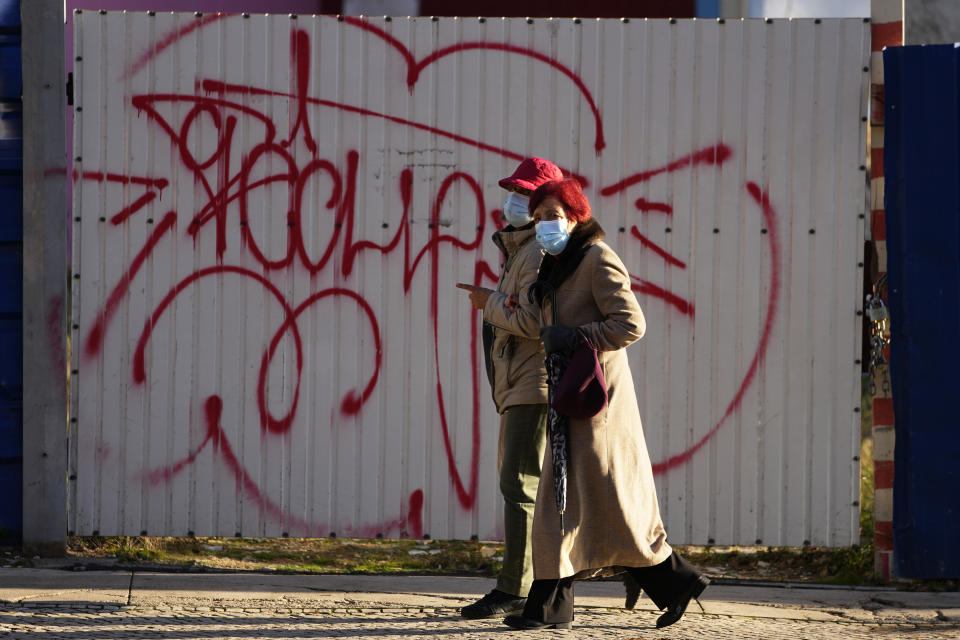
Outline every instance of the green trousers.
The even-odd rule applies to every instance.
[[[504,499],[505,549],[502,568],[497,583],[498,590],[525,598],[533,581],[532,550],[532,529],[535,506],[546,442],[546,425],[548,408],[546,404],[509,406],[501,417],[499,446],[500,474],[500,489]]]

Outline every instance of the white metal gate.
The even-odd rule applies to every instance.
[[[859,340],[865,175],[863,169],[869,26],[859,20],[727,21],[362,18],[85,12],[75,15],[75,119],[70,522],[76,534],[421,536],[497,538],[503,534],[496,476],[497,419],[482,370],[477,317],[455,282],[492,283],[500,259],[490,239],[504,194],[496,183],[527,155],[548,157],[583,180],[599,221],[630,270],[648,322],[648,335],[629,350],[670,540],[678,543],[849,544],[858,538]]]

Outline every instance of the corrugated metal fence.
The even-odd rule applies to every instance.
[[[500,260],[490,240],[504,193],[495,184],[526,155],[544,155],[582,178],[609,240],[630,270],[650,329],[630,355],[668,532],[675,543],[845,544],[857,540],[860,318],[868,27],[860,20],[789,21],[543,20],[239,16],[86,12],[75,16],[74,333],[71,523],[75,533],[413,536],[496,538],[502,530],[496,475],[497,420],[482,371],[477,317],[455,282],[492,283]]]

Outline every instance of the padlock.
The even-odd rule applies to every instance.
[[[870,306],[868,309],[868,316],[873,323],[882,322],[890,317],[887,309],[880,298],[873,298],[870,302]]]

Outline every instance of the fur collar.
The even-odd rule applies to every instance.
[[[538,282],[546,282],[556,291],[565,280],[576,271],[589,249],[598,242],[604,239],[605,233],[597,221],[592,217],[585,222],[577,225],[572,233],[565,249],[559,254],[555,256],[548,254],[544,255],[538,274]],[[540,286],[536,283],[531,286],[530,296],[542,307],[543,297],[551,288]]]

